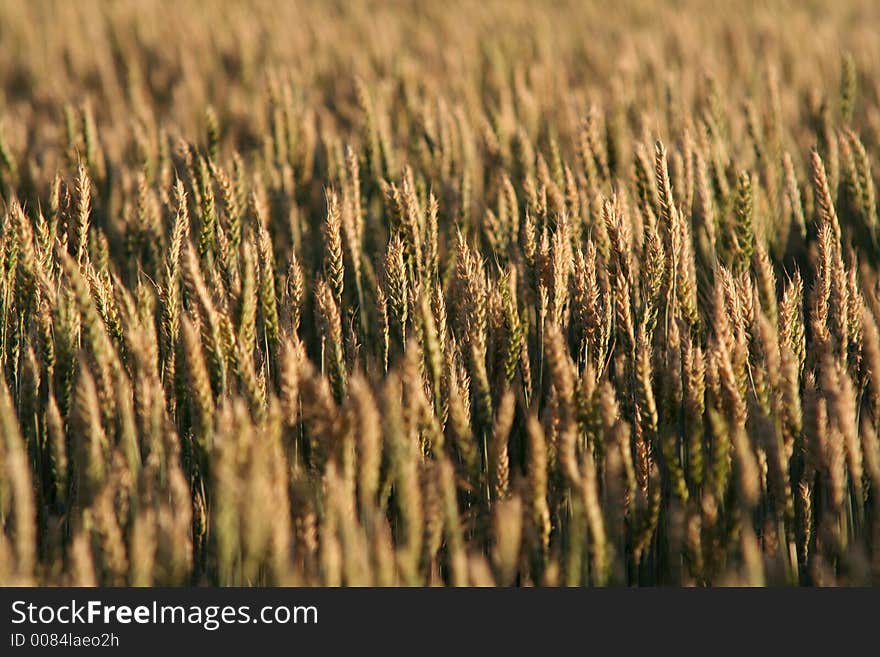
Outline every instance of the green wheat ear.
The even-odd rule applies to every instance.
[[[747,172],[742,172],[737,179],[736,195],[734,206],[734,222],[732,238],[732,269],[735,273],[740,274],[749,268],[755,247],[754,208],[754,201],[752,189],[751,175]]]

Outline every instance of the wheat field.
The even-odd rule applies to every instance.
[[[0,9],[0,585],[811,586],[880,584],[880,233],[876,187],[880,161],[880,6],[870,0],[824,2],[495,2],[5,2]]]

